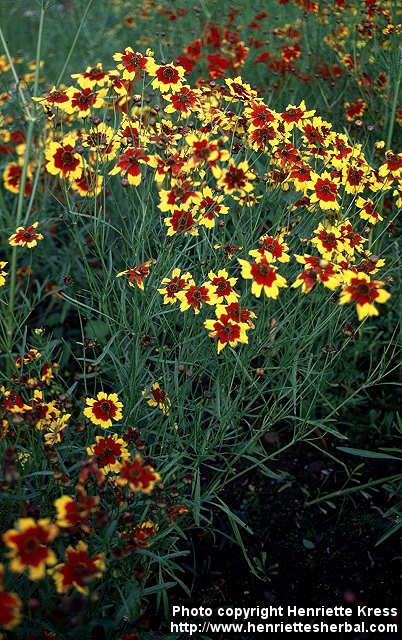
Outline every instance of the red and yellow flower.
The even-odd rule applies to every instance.
[[[105,553],[100,553],[91,557],[88,553],[88,546],[84,541],[80,541],[74,546],[69,546],[66,550],[64,562],[57,565],[51,572],[58,593],[65,593],[74,588],[81,593],[85,595],[89,594],[89,583],[102,576],[106,568],[105,561]]]
[[[300,286],[303,293],[309,293],[314,287],[317,282],[321,282],[326,287],[333,290],[340,286],[339,271],[339,267],[324,259],[316,256],[306,255],[299,255],[295,254],[296,261],[306,266],[305,267],[304,271],[298,275],[296,281],[292,284],[292,288],[296,288]]]
[[[152,156],[148,155],[144,148],[129,147],[120,155],[117,164],[109,171],[109,175],[115,175],[120,174],[124,179],[125,177],[130,185],[138,186],[141,182],[142,176],[141,165],[147,164],[152,166],[156,166],[155,160]]]
[[[232,319],[232,317],[225,313],[220,315],[221,308],[217,306],[216,311],[217,319],[208,319],[204,322],[204,326],[209,332],[209,337],[217,340],[217,350],[219,354],[225,346],[228,345],[235,347],[240,343],[246,344],[248,341],[247,330],[251,329],[248,323],[238,322]]]
[[[149,58],[137,52],[134,52],[131,47],[127,47],[124,51],[115,53],[112,58],[118,62],[117,69],[122,71],[122,75],[125,80],[132,81],[143,72],[145,71]]]
[[[123,416],[122,411],[123,405],[119,400],[118,395],[114,393],[110,394],[106,394],[105,392],[98,392],[96,399],[87,397],[86,402],[87,407],[83,411],[84,415],[94,424],[106,429],[112,425],[112,421],[117,421],[121,420]]]
[[[170,277],[163,278],[161,282],[162,287],[158,289],[159,293],[164,296],[163,304],[171,304],[175,303],[178,299],[177,294],[180,292],[185,290],[188,286],[188,282],[192,278],[190,273],[188,272],[182,274],[180,269],[174,268],[172,272]]]
[[[128,459],[130,455],[126,445],[125,441],[116,434],[111,434],[105,437],[101,436],[96,436],[96,442],[86,449],[88,455],[92,457],[100,470],[101,469],[105,474],[110,473],[117,472],[121,465],[122,461]]]
[[[45,154],[46,162],[46,168],[49,173],[53,175],[58,175],[62,178],[72,180],[80,178],[83,168],[83,159],[81,155],[75,151],[76,140],[76,136],[68,134],[64,137],[62,142],[52,141],[47,145]]]
[[[5,271],[5,268],[8,263],[5,261],[0,261],[0,287],[5,285],[6,277],[9,274],[7,273],[9,272]]]
[[[137,453],[133,461],[125,460],[121,466],[115,482],[120,486],[128,486],[131,491],[136,492],[141,492],[145,494],[151,493],[156,483],[160,480],[160,476],[151,465],[145,464],[143,459],[140,454]]]
[[[167,64],[159,65],[151,58],[149,58],[146,67],[147,73],[155,79],[151,82],[153,89],[158,89],[163,93],[174,90],[176,91],[180,89],[182,85],[185,73],[185,69],[181,65]]]
[[[53,502],[57,512],[56,521],[58,527],[63,528],[75,528],[80,527],[85,531],[89,530],[88,525],[90,515],[96,512],[99,504],[99,496],[94,496],[88,497],[83,489],[77,491],[77,496],[73,498],[67,495],[62,495]]]
[[[188,285],[186,289],[178,292],[176,296],[180,303],[180,310],[183,312],[193,308],[194,312],[198,315],[203,304],[205,303],[211,305],[217,304],[218,300],[215,293],[215,288],[206,282],[199,287],[198,288],[192,278],[188,281]]]
[[[222,304],[226,301],[227,304],[238,301],[239,295],[233,288],[237,282],[237,278],[229,278],[229,273],[225,270],[221,268],[216,275],[212,270],[208,274],[209,281],[207,281],[207,284],[214,288],[214,292],[218,303]]]
[[[339,303],[344,304],[352,302],[356,304],[358,319],[362,320],[367,317],[372,316],[378,316],[379,312],[374,303],[384,303],[388,301],[391,296],[389,292],[382,288],[384,284],[382,281],[370,280],[370,276],[363,272],[354,273],[356,272],[345,270],[342,275],[344,282],[341,293]]]
[[[56,556],[48,545],[56,538],[58,531],[58,527],[51,523],[49,519],[41,519],[37,521],[32,518],[20,518],[17,522],[15,529],[11,529],[4,533],[2,537],[4,543],[10,550],[8,554],[10,570],[16,573],[22,573],[26,570],[31,580],[38,580],[44,577],[46,573],[46,567],[56,564]]]
[[[162,411],[164,415],[169,415],[170,411],[171,402],[165,390],[157,382],[152,384],[148,391],[148,388],[143,389],[142,394],[145,398],[149,406],[154,407],[158,407]]]
[[[150,273],[149,267],[153,262],[152,260],[148,260],[140,265],[124,271],[117,273],[116,277],[128,276],[128,285],[131,287],[137,286],[139,289],[144,290],[144,278],[148,277]]]
[[[30,249],[37,246],[38,241],[43,240],[43,235],[36,231],[39,223],[36,222],[26,228],[21,226],[16,229],[16,232],[9,237],[9,245],[14,246],[26,247]]]
[[[11,630],[19,624],[21,620],[22,601],[16,593],[4,591],[3,585],[4,575],[4,568],[2,564],[0,564],[0,627],[7,630]]]
[[[252,285],[251,290],[252,294],[259,298],[263,290],[267,297],[275,299],[278,297],[280,288],[283,288],[287,286],[286,279],[277,272],[277,268],[268,261],[265,257],[263,257],[257,262],[248,262],[247,260],[237,259],[242,268],[241,273],[242,278],[252,280]]]

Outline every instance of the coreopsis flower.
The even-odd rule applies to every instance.
[[[204,226],[207,228],[213,228],[217,219],[222,215],[226,215],[229,211],[228,207],[223,205],[224,199],[224,195],[214,195],[213,191],[208,187],[204,187],[200,192],[201,199],[197,204],[193,212],[196,212],[196,221],[198,225]]]
[[[105,474],[110,473],[117,472],[121,465],[122,461],[128,459],[130,455],[126,445],[125,441],[116,434],[111,434],[105,437],[101,436],[96,436],[96,442],[86,449],[87,454],[93,458],[99,469],[103,471]]]
[[[339,205],[337,202],[338,188],[337,183],[332,180],[330,175],[328,172],[324,172],[321,176],[317,176],[311,183],[311,187],[314,191],[310,197],[311,203],[318,203],[322,210],[339,209]]]
[[[134,52],[131,47],[127,47],[124,51],[115,53],[112,58],[118,62],[117,69],[122,70],[122,75],[125,80],[132,81],[137,77],[141,77],[141,73],[145,71],[149,58],[137,52]]]
[[[16,573],[22,573],[26,570],[31,580],[38,580],[44,577],[46,573],[46,567],[55,564],[57,560],[55,555],[48,545],[52,542],[57,535],[58,531],[58,527],[50,522],[50,519],[41,519],[37,521],[32,518],[19,518],[15,529],[11,529],[4,533],[2,537],[4,543],[9,549],[8,556],[10,570]]]
[[[36,360],[40,359],[41,355],[41,354],[37,349],[31,348],[22,355],[24,356],[18,356],[16,359],[15,364],[17,368],[22,368],[20,367],[24,364],[25,365],[35,361]]]
[[[180,89],[182,85],[185,73],[185,69],[181,65],[167,64],[159,65],[151,58],[149,58],[146,66],[146,70],[149,75],[155,79],[151,82],[153,89],[157,89],[164,93],[171,91],[176,91]]]
[[[289,262],[290,258],[289,254],[286,252],[290,249],[284,240],[284,234],[282,233],[276,236],[271,236],[267,234],[260,237],[258,242],[260,246],[258,249],[250,250],[248,254],[255,258],[257,263],[261,258],[265,257],[269,263],[277,261],[284,263]]]
[[[268,127],[272,123],[276,121],[276,114],[269,109],[262,101],[258,100],[251,100],[247,105],[244,111],[244,115],[249,121],[249,125],[251,130]]]
[[[103,183],[103,177],[100,173],[95,171],[89,167],[85,167],[82,171],[80,177],[75,179],[71,183],[71,187],[74,191],[78,192],[80,196],[85,197],[93,197],[97,196],[101,192]]]
[[[252,311],[244,307],[240,306],[236,301],[228,305],[217,305],[216,310],[216,315],[220,318],[225,315],[230,319],[235,322],[241,324],[247,324],[249,328],[254,329],[254,324],[251,319],[256,318],[256,314]]]
[[[168,104],[164,110],[167,113],[178,113],[181,118],[187,118],[193,113],[199,110],[200,106],[200,91],[196,89],[192,89],[187,85],[183,85],[178,91],[171,94],[165,94],[164,97],[168,102]]]
[[[71,107],[71,111],[83,118],[87,118],[90,114],[92,109],[98,109],[104,107],[104,98],[107,92],[107,89],[101,89],[93,90],[89,88],[78,89],[74,87],[70,87],[67,91],[70,101]]]
[[[217,319],[208,319],[204,322],[204,326],[209,332],[209,337],[217,340],[217,350],[219,354],[225,346],[229,344],[231,347],[235,347],[238,343],[248,343],[247,331],[251,327],[246,323],[241,323],[234,321],[228,314],[218,315],[219,306],[216,310]]]
[[[15,162],[10,162],[5,168],[3,174],[4,187],[12,193],[18,194],[20,192],[22,175],[22,167]],[[25,182],[24,191],[24,196],[27,197],[32,193],[32,185],[31,181],[32,173],[31,168],[28,164],[27,177]]]
[[[88,531],[88,524],[90,516],[97,511],[100,500],[98,496],[92,496],[88,497],[83,489],[79,489],[75,498],[64,494],[53,502],[57,512],[56,521],[57,526],[61,528],[73,528],[80,527]]]
[[[153,383],[149,390],[147,388],[143,389],[142,394],[145,398],[148,405],[152,407],[158,407],[162,411],[164,415],[169,415],[170,411],[171,402],[165,390],[157,383]]]
[[[6,277],[9,274],[7,273],[9,272],[5,271],[5,268],[8,263],[5,261],[0,261],[0,287],[5,285]]]
[[[367,103],[360,98],[359,97],[356,101],[351,103],[347,102],[344,104],[345,112],[346,119],[351,122],[363,116],[364,112],[367,108]]]
[[[113,175],[120,174],[124,179],[125,177],[130,185],[138,186],[142,180],[141,165],[147,164],[152,166],[156,164],[151,156],[147,154],[146,150],[142,148],[129,147],[119,156],[117,164],[109,171],[109,175]]]
[[[178,233],[185,235],[189,234],[194,236],[198,235],[197,224],[192,212],[184,209],[175,209],[170,216],[164,217],[164,223],[168,230],[166,235],[172,236]]]
[[[315,113],[314,110],[307,111],[305,103],[303,99],[298,106],[292,105],[288,105],[285,111],[280,114],[282,118],[287,124],[291,128],[298,124],[304,120],[312,117]]]
[[[341,252],[343,248],[340,231],[338,227],[330,225],[324,226],[321,222],[314,231],[315,237],[310,241],[319,251],[324,259],[331,260],[333,255]]]
[[[386,152],[386,162],[379,167],[379,176],[384,177],[398,178],[402,176],[402,153],[396,154],[390,150]]]
[[[0,562],[0,627],[7,630],[11,630],[21,622],[21,613],[22,603],[20,598],[16,593],[4,591],[3,585],[4,575],[4,567]]]
[[[372,200],[359,196],[356,201],[356,206],[360,209],[359,214],[360,218],[374,225],[379,221],[383,221],[383,218],[378,210],[376,210],[375,206]]]
[[[204,303],[211,305],[217,304],[218,300],[215,294],[215,288],[210,285],[206,282],[199,287],[198,288],[192,278],[188,281],[188,285],[186,289],[181,291],[176,294],[177,299],[180,301],[180,310],[184,312],[193,307],[194,312],[198,315],[203,304]]]
[[[257,92],[248,84],[243,82],[240,76],[235,77],[237,78],[226,78],[225,81],[229,91],[230,100],[234,100],[243,102],[251,100],[256,98]]]
[[[277,272],[277,268],[273,265],[269,263],[265,257],[261,257],[260,261],[251,263],[246,260],[238,259],[238,261],[242,268],[241,273],[242,278],[252,280],[252,284],[251,291],[255,296],[259,298],[263,290],[265,295],[270,298],[276,299],[279,294],[279,289],[287,286],[286,279]]]
[[[140,265],[124,271],[117,273],[116,277],[128,276],[128,285],[131,287],[137,286],[139,289],[144,290],[144,278],[148,277],[150,272],[149,268],[153,261],[149,260]]]
[[[86,417],[89,418],[92,423],[105,429],[110,427],[113,421],[121,420],[123,416],[122,413],[123,404],[119,400],[118,395],[114,393],[110,394],[106,394],[105,392],[99,392],[96,398],[86,398],[86,407],[83,412]]]
[[[186,167],[190,170],[192,170],[203,165],[207,164],[216,178],[220,177],[221,171],[216,164],[219,162],[223,162],[229,159],[229,152],[225,149],[221,149],[221,144],[219,140],[211,140],[207,134],[190,133],[190,134],[186,136],[186,142],[189,148],[185,152],[189,157]]]
[[[46,94],[41,97],[33,97],[32,100],[40,102],[45,110],[50,110],[54,108],[58,108],[67,113],[71,113],[72,112],[70,99],[67,93],[67,89],[62,87],[56,88],[54,85]]]
[[[298,275],[296,281],[292,284],[292,288],[296,288],[300,286],[303,293],[309,293],[314,287],[317,282],[321,282],[326,287],[333,290],[340,286],[340,279],[338,274],[339,268],[335,265],[327,260],[316,256],[306,255],[299,255],[295,254],[296,261],[306,266],[305,267],[304,271]]]
[[[362,252],[363,250],[363,245],[367,240],[360,235],[353,227],[349,220],[345,219],[338,227],[340,232],[343,248],[349,255],[353,256],[355,251]]]
[[[171,180],[170,189],[161,189],[159,193],[160,202],[158,208],[163,212],[173,212],[177,209],[181,210],[183,209],[187,210],[198,203],[200,199],[200,193],[196,190],[196,186],[193,181],[185,176],[177,176]]]
[[[229,278],[229,273],[225,270],[221,268],[216,275],[212,270],[208,274],[209,281],[207,281],[207,284],[214,288],[215,296],[219,304],[223,304],[226,300],[227,305],[233,302],[237,302],[239,295],[233,288],[237,281],[237,278]]]
[[[36,222],[31,225],[25,228],[21,226],[16,229],[16,232],[9,237],[9,245],[14,246],[26,247],[31,249],[37,245],[38,241],[43,240],[43,234],[36,232],[39,223]]]
[[[8,390],[3,387],[0,387],[0,391],[3,395],[2,405],[5,410],[13,414],[25,413],[27,411],[31,411],[32,407],[26,404],[23,399],[19,394],[14,391]]]
[[[102,576],[106,568],[104,559],[105,555],[104,553],[97,554],[91,557],[88,553],[88,545],[80,540],[75,547],[70,545],[66,550],[65,555],[64,562],[57,565],[52,569],[51,574],[54,580],[56,587],[58,593],[65,593],[74,588],[81,593],[85,595],[89,594],[89,583]]]
[[[382,288],[384,282],[375,280],[371,281],[369,275],[363,272],[354,273],[356,272],[346,270],[342,274],[344,282],[339,301],[340,304],[352,302],[356,304],[358,319],[362,320],[367,317],[372,316],[378,316],[379,312],[374,303],[386,303],[391,296],[389,292]]]
[[[88,133],[83,134],[82,139],[82,146],[90,149],[93,153],[95,163],[105,161],[112,160],[116,156],[119,146],[119,142],[115,130],[104,122],[100,122],[98,125],[91,127]]]
[[[343,185],[346,193],[355,195],[364,191],[365,187],[365,179],[368,174],[369,168],[366,164],[362,164],[358,165],[355,163],[348,163],[348,165],[343,167]]]
[[[126,543],[130,549],[134,549],[138,548],[141,549],[148,548],[152,545],[151,539],[157,532],[159,528],[158,524],[152,521],[148,520],[136,526],[127,534],[123,534],[123,538]]]
[[[49,385],[53,379],[54,375],[54,371],[59,367],[58,363],[45,363],[42,367],[40,371],[40,377],[41,381],[46,383],[46,385]]]
[[[302,163],[292,168],[290,172],[289,179],[293,180],[294,185],[296,190],[301,191],[305,193],[308,188],[312,189],[311,183],[313,176],[313,170],[306,164]]]
[[[64,137],[61,143],[53,141],[48,144],[45,155],[46,161],[46,170],[53,175],[58,175],[62,178],[72,180],[80,178],[83,167],[83,159],[81,155],[75,151],[76,137],[69,134]]]
[[[231,161],[228,168],[223,170],[221,175],[218,181],[218,185],[224,190],[224,192],[230,195],[235,192],[242,194],[249,193],[254,190],[251,181],[255,179],[255,175],[249,169],[248,161],[244,161],[236,165]]]
[[[72,414],[64,414],[58,416],[46,425],[46,431],[44,434],[44,440],[47,445],[52,446],[61,442],[63,435],[65,429]]]
[[[151,493],[156,483],[160,480],[160,476],[151,465],[145,464],[141,455],[137,453],[133,461],[125,460],[121,466],[115,482],[120,486],[128,486],[131,491],[136,492],[141,492],[145,494]]]
[[[102,64],[98,63],[95,67],[87,67],[85,72],[75,74],[71,74],[72,79],[77,79],[79,86],[83,89],[94,89],[96,86],[101,87],[105,86],[108,82],[109,76],[108,72],[103,70]]]
[[[188,286],[188,282],[192,277],[190,273],[188,272],[182,274],[180,269],[174,268],[172,272],[170,277],[163,278],[161,282],[161,288],[157,289],[159,293],[164,296],[163,300],[164,304],[173,304],[178,300],[177,295],[180,291],[184,291]]]

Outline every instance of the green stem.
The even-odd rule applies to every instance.
[[[16,227],[20,226],[24,203],[24,196],[29,162],[35,122],[35,117],[33,117],[29,108],[26,98],[18,84],[22,102],[27,115],[28,123],[24,160],[18,197],[15,224]],[[6,338],[8,361],[8,366],[11,366],[11,358],[15,327],[15,321],[14,312],[16,292],[17,249],[15,245],[12,250],[10,269],[9,300],[7,317]],[[34,85],[34,92],[36,94],[39,80],[40,60],[40,56],[43,32],[44,14],[44,5],[42,1],[40,16],[36,54],[36,63]],[[13,69],[11,58],[3,33],[0,28],[0,37],[7,56]],[[19,81],[14,68],[14,72],[17,82]]]
[[[401,81],[401,77],[402,73],[401,64],[399,64],[398,71],[398,75],[396,81],[390,115],[390,119],[388,127],[388,131],[386,143],[386,150],[391,149],[392,140],[394,127],[395,123],[395,118],[398,101]]]
[[[63,67],[56,82],[56,87],[60,84],[70,60],[71,56],[73,52],[80,33],[84,23],[87,15],[94,0],[89,0],[89,1],[83,15],[73,41],[71,47],[67,56]]]

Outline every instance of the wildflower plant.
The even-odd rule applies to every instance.
[[[0,443],[5,453],[1,526],[4,551],[0,587],[0,624],[5,630],[48,625],[36,608],[27,606],[33,582],[42,608],[48,601],[55,613],[65,597],[79,597],[92,612],[90,627],[96,634],[96,615],[110,633],[127,634],[151,595],[166,607],[169,588],[182,582],[180,561],[187,527],[213,527],[212,510],[221,510],[228,518],[239,541],[241,521],[220,498],[221,490],[249,469],[281,480],[271,466],[277,454],[267,453],[263,437],[276,423],[287,424],[286,450],[301,441],[311,442],[318,427],[343,440],[334,420],[338,410],[331,397],[332,375],[349,361],[353,337],[342,329],[351,321],[361,335],[374,336],[382,324],[390,327],[395,251],[387,233],[401,205],[402,154],[391,148],[397,103],[392,104],[385,148],[370,139],[361,142],[344,124],[365,116],[365,102],[350,98],[336,123],[319,113],[313,95],[289,102],[280,88],[267,94],[260,76],[262,66],[284,80],[303,61],[302,22],[275,28],[276,50],[253,56],[258,69],[253,77],[246,64],[257,51],[254,35],[243,41],[228,14],[226,27],[207,22],[200,38],[164,55],[139,38],[116,37],[110,56],[69,69],[68,60],[58,80],[47,79],[41,67],[41,46],[47,3],[41,3],[37,57],[31,67],[11,54],[2,34],[5,54],[0,63],[8,89],[1,102],[3,239],[0,268],[1,317],[2,377],[0,381]],[[390,340],[357,389],[349,389],[341,405],[385,376],[393,347]],[[84,616],[69,630],[66,613],[50,623],[52,632],[74,638],[83,630]],[[336,42],[327,28],[327,44],[348,68],[348,33]],[[292,2],[316,18],[321,25],[333,17],[314,2]],[[389,3],[384,3],[384,13],[371,19],[385,21],[385,41],[393,34]],[[172,23],[179,17],[163,1],[158,11]],[[266,17],[260,11],[247,26],[254,34]],[[145,0],[137,20],[148,20],[151,7]],[[111,12],[119,17],[127,3],[114,1]],[[307,82],[300,65],[296,79],[304,91]],[[20,488],[15,502],[8,494],[17,482]],[[130,14],[126,14],[124,28],[133,29]],[[341,72],[322,68],[321,77]],[[261,571],[248,559],[254,574]]]

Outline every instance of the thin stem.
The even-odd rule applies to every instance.
[[[396,82],[395,88],[392,105],[391,107],[390,118],[386,143],[386,149],[388,150],[391,148],[393,133],[395,122],[395,118],[398,101],[400,85],[401,83],[401,65],[399,64],[398,76]]]
[[[60,84],[70,60],[71,56],[73,52],[83,25],[93,2],[93,0],[89,0],[89,1],[83,15],[73,41],[71,47],[67,56],[63,67],[56,82],[56,87]]]
[[[19,190],[15,223],[16,228],[20,225],[21,221],[24,203],[24,195],[34,129],[35,120],[32,116],[25,97],[20,88],[20,95],[23,96],[23,104],[28,117],[28,125],[24,161],[21,177],[21,181]],[[9,367],[11,364],[11,357],[15,326],[14,309],[15,305],[16,287],[17,255],[17,247],[13,246],[12,252],[10,270],[9,303],[8,308],[6,334],[8,361]],[[42,1],[40,15],[36,54],[36,63],[34,85],[34,91],[36,94],[39,78],[40,56],[43,32],[43,28],[45,9]],[[1,30],[0,35],[7,56],[10,55]]]

